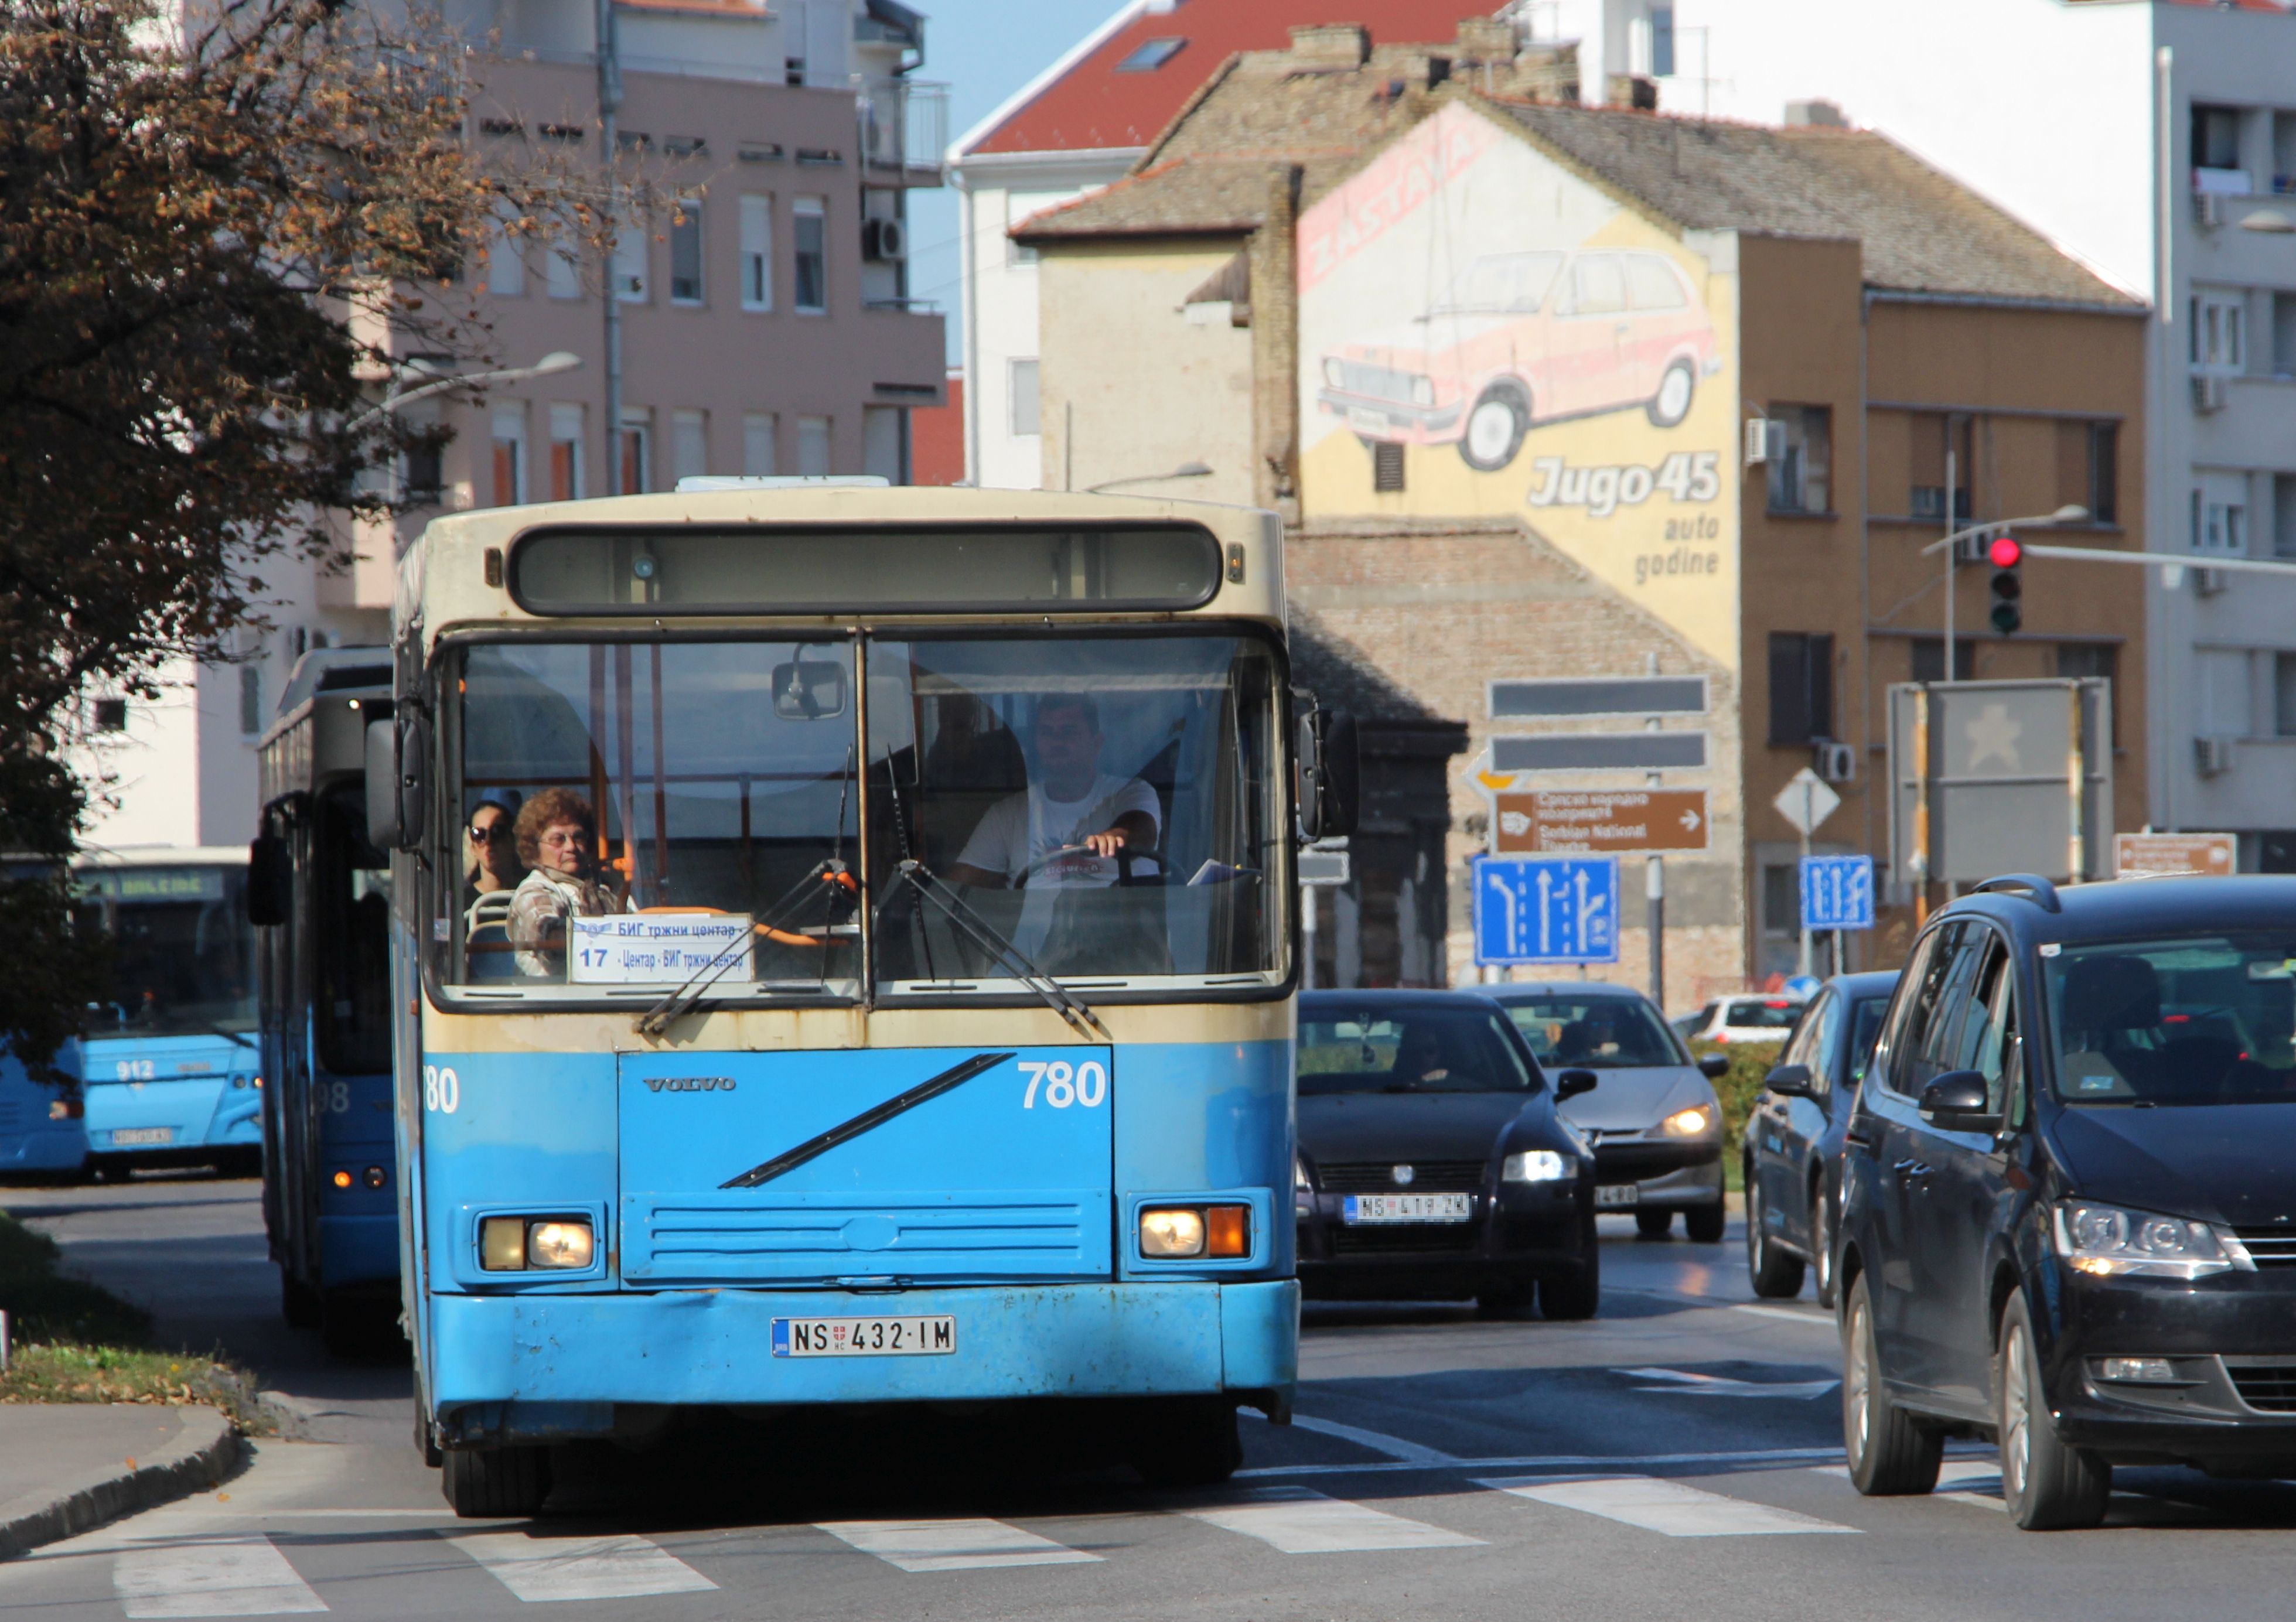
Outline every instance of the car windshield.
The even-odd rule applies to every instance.
[[[1459,278],[1433,311],[1437,314],[1534,313],[1541,307],[1562,266],[1563,256],[1557,252],[1529,253],[1485,256],[1475,260]]]
[[[1790,999],[1767,998],[1738,1000],[1728,1004],[1723,1023],[1727,1028],[1789,1030],[1796,1023],[1804,1004]]]
[[[112,996],[90,1009],[90,1037],[168,1036],[252,1031],[257,1022],[253,930],[244,905],[245,867],[189,864],[83,869],[76,877],[82,925],[108,930],[113,941]]]
[[[1861,998],[1852,1004],[1852,1021],[1849,1055],[1849,1075],[1852,1085],[1861,1082],[1870,1064],[1883,1018],[1889,1004],[1888,996]]]
[[[1650,1008],[1637,999],[1585,997],[1505,1004],[1505,1009],[1543,1067],[1600,1069],[1681,1065],[1685,1062],[1671,1035]]]
[[[462,660],[460,779],[449,791],[463,824],[447,976],[489,993],[608,997],[697,984],[711,995],[858,994],[869,940],[880,986],[943,995],[1016,988],[1011,947],[1043,972],[1099,983],[1184,977],[1262,983],[1278,971],[1284,927],[1270,872],[1282,832],[1274,654],[1255,638],[1192,635],[480,644]]]
[[[2141,1105],[2296,1102],[2296,935],[2207,935],[2064,948],[2044,961],[2058,1098],[2077,1105]]]
[[[1526,1063],[1496,1016],[1480,1010],[1426,1006],[1391,1010],[1302,1011],[1299,1040],[1299,1092],[1301,1096],[1374,1093],[1529,1093],[1540,1085],[1536,1070]]]

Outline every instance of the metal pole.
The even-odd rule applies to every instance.
[[[1802,782],[1804,804],[1800,846],[1802,866],[1797,869],[1797,885],[1799,893],[1802,873],[1810,856],[1810,829],[1813,822],[1814,782],[1807,779]],[[1799,974],[1807,977],[1813,972],[1813,933],[1807,918],[1806,908],[1797,907],[1801,913],[1799,948]]]
[[[1663,1015],[1666,1006],[1664,969],[1664,871],[1662,856],[1654,853],[1646,858],[1646,925],[1649,945],[1650,997]],[[1661,774],[1652,770],[1646,776],[1646,786],[1655,792],[1660,788]],[[1645,655],[1646,675],[1658,675],[1658,657],[1653,653]],[[1646,718],[1646,731],[1656,733],[1661,729],[1660,717],[1653,715]]]
[[[1955,572],[1958,543],[1943,547],[1945,561],[1944,643],[1942,679],[1948,682],[1956,681]],[[1949,537],[1955,533],[1957,521],[1956,511],[1956,457],[1953,441],[1953,418],[1947,417],[1945,530]]]
[[[619,112],[621,98],[615,0],[596,0],[595,14],[600,119],[605,179],[606,224],[603,287],[603,319],[606,473],[608,493],[621,494],[622,356],[619,291],[615,274],[615,254],[622,222],[616,174],[619,154]]]

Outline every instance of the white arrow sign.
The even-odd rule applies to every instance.
[[[1687,831],[1694,831],[1701,825],[1702,818],[1695,810],[1685,810],[1680,819],[1680,825]]]
[[[1796,774],[1772,802],[1785,821],[1805,838],[1811,834],[1841,806],[1840,797],[1807,766]]]

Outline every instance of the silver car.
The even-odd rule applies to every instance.
[[[1600,1085],[1564,1102],[1559,1113],[1595,1148],[1598,1208],[1634,1212],[1641,1236],[1655,1239],[1669,1234],[1675,1212],[1683,1212],[1687,1237],[1701,1243],[1719,1243],[1725,1233],[1722,1110],[1711,1082],[1729,1067],[1721,1054],[1695,1061],[1647,997],[1628,987],[1595,982],[1492,985],[1475,989],[1504,1005],[1551,1078],[1575,1069],[1591,1071]]]

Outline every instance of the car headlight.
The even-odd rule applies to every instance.
[[[1574,1159],[1555,1151],[1541,1149],[1510,1154],[1503,1159],[1502,1180],[1505,1182],[1524,1183],[1553,1182],[1573,1176],[1576,1169]]]
[[[1678,1111],[1666,1118],[1661,1124],[1661,1130],[1669,1135],[1681,1136],[1693,1136],[1709,1130],[1714,1123],[1715,1112],[1707,1106],[1694,1106]]]
[[[2053,1223],[2057,1250],[2075,1271],[2099,1276],[2137,1275],[2189,1280],[2235,1268],[2241,1265],[2208,1224],[2084,1200],[2063,1200],[2054,1208]]]
[[[1338,357],[1326,357],[1323,363],[1323,371],[1327,382],[1334,388],[1343,388],[1345,384],[1345,369],[1342,362]]]
[[[1431,378],[1423,375],[1414,377],[1411,386],[1411,397],[1414,405],[1423,407],[1432,406],[1435,402],[1435,389]]]
[[[481,1220],[480,1234],[480,1266],[485,1271],[582,1270],[592,1266],[594,1257],[594,1233],[589,1221],[578,1218],[533,1218],[520,1216],[488,1216]]]

